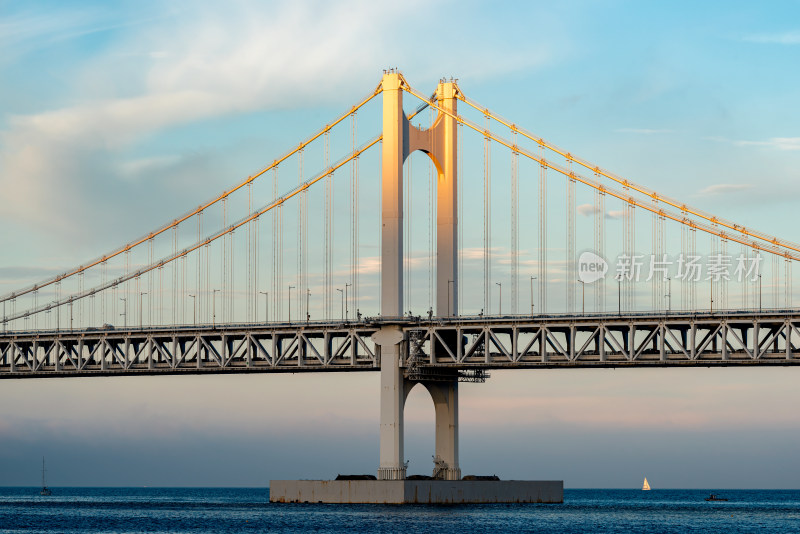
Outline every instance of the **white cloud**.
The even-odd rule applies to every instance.
[[[110,191],[129,201],[161,202],[168,184],[150,182],[134,187],[132,175],[157,168],[191,172],[200,167],[205,173],[194,177],[195,192],[208,173],[192,154],[155,155],[133,149],[155,136],[198,121],[250,112],[331,104],[344,108],[352,103],[349,95],[364,95],[378,83],[381,68],[391,64],[416,68],[413,80],[434,80],[442,75],[441,56],[432,55],[426,41],[433,39],[436,13],[452,6],[411,1],[400,5],[353,0],[342,3],[292,2],[278,5],[244,1],[224,5],[179,3],[157,10],[154,17],[118,33],[109,33],[108,45],[93,57],[77,58],[72,85],[64,85],[58,100],[71,104],[23,115],[6,116],[6,129],[0,132],[0,190],[15,201],[7,204],[0,218],[75,238],[88,228],[100,228],[99,220],[117,219],[119,211],[109,200]],[[477,79],[534,67],[548,58],[546,40],[520,48],[504,44],[488,45],[457,36],[452,46],[461,50],[445,67],[463,78]],[[12,35],[16,49],[22,50],[45,34],[76,35],[117,27],[124,18],[108,21],[108,15],[90,13],[59,21],[59,16],[26,15],[25,29]],[[431,15],[410,32],[432,35],[427,39],[407,39],[410,29],[396,22],[417,9]],[[132,190],[118,191],[121,182],[128,182]],[[280,154],[268,152],[265,161]],[[187,206],[172,206],[177,213]],[[204,197],[210,197],[219,191],[211,190]]]
[[[751,184],[714,184],[699,191],[697,194],[707,196],[725,194],[749,189],[753,187]]]
[[[800,44],[800,31],[789,31],[791,32],[777,33],[754,34],[745,37],[744,40],[748,42],[767,44],[795,45]]]
[[[786,151],[796,151],[800,150],[800,137],[774,137],[764,141],[740,140],[734,140],[718,137],[705,137],[706,140],[732,144],[736,146],[746,147],[748,146],[763,147]]]
[[[632,128],[622,128],[614,130],[617,133],[626,133],[647,135],[672,133],[674,130],[664,129],[654,129]]]

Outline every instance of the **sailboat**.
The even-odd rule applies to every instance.
[[[644,491],[648,491],[651,489],[646,477],[644,479],[642,490]]]
[[[46,486],[45,477],[45,460],[43,456],[42,467],[42,488],[40,492],[40,495],[45,496],[50,496],[51,494],[51,490]]]

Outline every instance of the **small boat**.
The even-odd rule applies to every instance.
[[[43,456],[42,469],[42,488],[39,494],[42,496],[49,496],[52,494],[50,489],[46,486],[45,477],[45,460]]]
[[[723,501],[727,502],[729,500],[726,498],[721,497],[718,495],[713,493],[708,496],[710,497],[705,498],[705,501]]]
[[[644,491],[648,491],[651,489],[646,477],[644,479],[642,490]]]

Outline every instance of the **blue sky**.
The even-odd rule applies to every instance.
[[[456,76],[466,95],[552,142],[642,184],[712,213],[799,242],[792,215],[800,184],[800,82],[800,2],[776,2],[767,7],[751,2],[562,2],[408,2],[389,4],[362,2],[118,2],[1,2],[0,10],[0,222],[0,292],[93,258],[204,201],[289,149],[374,88],[384,68],[398,66],[413,85],[427,94],[441,76]],[[37,458],[47,453],[53,484],[265,485],[267,478],[333,476],[339,463],[344,471],[373,472],[377,466],[377,375],[290,376],[7,381],[0,388],[0,484],[35,484]],[[783,461],[798,444],[800,419],[793,411],[795,370],[551,371],[495,374],[487,385],[462,388],[462,468],[467,472],[564,479],[570,487],[634,487],[644,475],[660,487],[791,487],[800,472],[800,465]],[[408,449],[413,472],[427,472],[433,442],[431,401],[416,390],[410,401]],[[214,450],[222,463],[199,473],[196,466]]]

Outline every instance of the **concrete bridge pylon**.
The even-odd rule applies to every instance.
[[[430,157],[437,171],[436,315],[441,317],[458,314],[458,288],[457,249],[458,215],[457,123],[456,119],[458,86],[453,82],[439,82],[436,92],[437,105],[453,115],[441,111],[431,128],[423,130],[411,124],[403,109],[403,89],[406,82],[400,72],[387,72],[383,78],[382,203],[381,293],[381,315],[384,320],[403,317],[403,164],[412,151],[420,150]],[[409,392],[418,383],[422,383],[430,393],[434,403],[436,422],[434,476],[447,480],[459,480],[461,476],[458,460],[458,387],[457,374],[450,379],[412,380],[405,376],[401,352],[403,333],[398,327],[385,326],[372,337],[380,351],[381,379],[380,408],[380,458],[378,480],[403,480],[406,476],[403,447],[404,405]],[[454,353],[457,339],[444,339]]]

